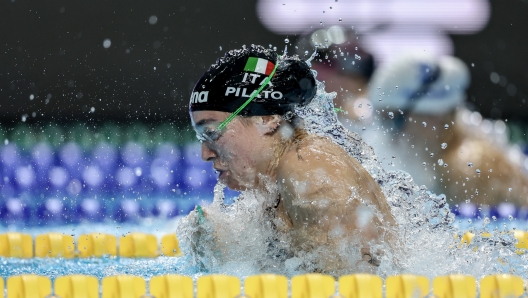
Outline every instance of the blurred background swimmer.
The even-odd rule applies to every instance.
[[[495,206],[504,201],[520,206],[528,204],[528,178],[522,166],[524,158],[520,150],[508,145],[506,124],[501,120],[494,121],[485,119],[477,112],[471,112],[465,105],[465,92],[470,82],[469,70],[463,61],[453,56],[434,56],[417,53],[399,56],[377,66],[373,56],[363,50],[356,35],[348,33],[346,41],[336,45],[326,46],[324,41],[334,34],[329,30],[320,30],[309,38],[301,39],[300,45],[303,50],[309,45],[318,46],[319,53],[313,61],[313,68],[318,71],[318,79],[324,81],[327,91],[335,90],[337,94],[335,101],[336,106],[342,108],[341,120],[351,130],[358,132],[366,142],[374,148],[376,155],[395,168],[408,172],[419,185],[425,185],[434,193],[445,194],[452,205],[469,202]]]
[[[369,82],[374,72],[376,63],[373,56],[364,50],[359,43],[355,41],[357,36],[351,32],[341,31],[343,41],[337,45],[330,45],[326,42],[327,38],[336,39],[337,32],[337,28],[332,28],[328,30],[319,30],[312,34],[310,40],[306,37],[300,40],[298,47],[304,49],[317,47],[318,54],[312,61],[312,69],[317,71],[317,79],[323,81],[328,92],[336,92],[336,97],[334,101],[335,106],[343,110],[339,115],[341,120],[346,123],[349,129],[361,133],[365,128],[365,124],[371,124],[374,111],[369,98]]]
[[[528,204],[528,178],[523,166],[522,154],[515,154],[515,149],[506,146],[505,122],[501,121],[482,120],[481,115],[464,107],[465,93],[470,81],[469,72],[465,63],[456,57],[448,56],[434,57],[422,54],[408,54],[400,57],[378,68],[371,79],[369,95],[375,110],[379,112],[379,132],[385,132],[385,139],[370,140],[377,152],[384,152],[388,148],[394,152],[396,159],[401,158],[403,163],[415,165],[406,169],[414,177],[420,177],[419,173],[427,172],[430,187],[432,191],[446,194],[449,202],[470,202],[493,205],[506,201],[522,206]],[[366,133],[364,137],[368,140],[373,134]],[[399,148],[395,153],[393,148]]]

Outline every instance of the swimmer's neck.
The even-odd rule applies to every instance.
[[[289,150],[296,140],[303,138],[305,136],[300,129],[298,130],[293,130],[289,124],[283,123],[273,135],[273,139],[271,149],[272,153],[267,163],[267,166],[264,171],[260,171],[258,175],[257,187],[257,191],[269,194],[270,192],[275,192],[278,185],[277,176],[277,169],[282,157]]]

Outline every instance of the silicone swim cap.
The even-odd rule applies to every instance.
[[[375,109],[403,110],[421,114],[440,115],[453,110],[465,100],[465,92],[470,80],[469,71],[464,62],[457,58],[450,56],[436,57],[425,55],[406,55],[378,67],[371,80],[369,96]]]
[[[253,46],[244,49],[229,51],[213,65],[209,69],[200,79],[195,86],[192,93],[189,106],[190,112],[204,110],[209,110],[229,112],[234,112],[246,102],[261,86],[272,72],[277,64],[276,71],[270,82],[239,114],[245,116],[282,115],[292,111],[296,105],[302,106],[308,104],[316,94],[316,86],[314,77],[307,63],[297,56],[281,57],[274,51],[260,46]]]

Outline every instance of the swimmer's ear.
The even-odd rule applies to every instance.
[[[263,134],[263,135],[268,134],[272,134],[276,131],[277,131],[280,126],[280,124],[282,120],[280,116],[278,115],[268,115],[264,116],[259,116],[261,121],[257,121],[257,125],[259,132]]]

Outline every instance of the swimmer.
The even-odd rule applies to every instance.
[[[317,71],[318,79],[324,82],[327,89],[337,93],[334,103],[336,107],[341,107],[346,113],[339,113],[342,122],[347,124],[347,126],[350,130],[360,132],[362,127],[371,120],[373,112],[372,105],[368,98],[369,94],[369,81],[374,71],[375,65],[374,57],[362,49],[361,45],[353,42],[347,42],[346,44],[334,45],[323,49],[319,49],[319,53],[313,62],[312,68]]]
[[[241,50],[229,51],[221,58],[203,75],[194,88],[190,102],[190,114],[193,127],[202,144],[201,155],[203,160],[211,163],[219,175],[218,180],[232,189],[241,191],[256,190],[267,195],[274,210],[277,232],[289,235],[290,243],[293,253],[314,251],[324,248],[327,254],[314,271],[332,272],[355,265],[343,263],[337,252],[340,240],[352,236],[361,246],[357,251],[357,261],[373,268],[379,265],[380,251],[371,247],[385,243],[392,244],[395,223],[385,197],[377,183],[355,158],[349,155],[344,149],[327,138],[307,133],[303,128],[303,119],[294,114],[294,107],[308,105],[315,95],[317,87],[314,76],[308,64],[297,56],[280,56],[274,51],[258,46],[252,46]],[[374,215],[366,218],[360,213],[369,207]],[[203,211],[206,221],[208,212],[205,207]],[[276,194],[269,189],[277,189]]]
[[[445,56],[436,58],[428,55],[405,55],[381,66],[375,72],[370,83],[370,97],[375,109],[386,115],[389,111],[395,115],[394,119],[387,119],[379,124],[387,129],[392,127],[393,134],[376,143],[366,137],[367,141],[377,149],[386,148],[400,148],[393,155],[415,166],[402,169],[409,172],[414,177],[419,177],[419,172],[430,181],[424,182],[434,193],[445,193],[450,204],[467,202],[495,206],[502,202],[507,201],[518,206],[525,206],[528,202],[528,177],[518,162],[514,162],[508,157],[506,148],[493,141],[493,136],[487,136],[477,127],[468,125],[463,118],[472,113],[463,107],[466,89],[469,84],[469,71],[466,65],[457,57]]]

